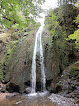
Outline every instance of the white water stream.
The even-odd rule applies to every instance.
[[[42,42],[41,37],[43,29],[43,26],[41,26],[40,35],[40,58],[41,70],[41,90],[44,92],[46,89],[45,85],[46,83],[46,78],[45,74],[44,61],[43,53]]]
[[[32,88],[31,93],[35,93],[36,91],[35,92],[36,88],[36,56],[38,50],[40,53],[40,58],[41,72],[41,91],[45,92],[44,91],[46,90],[45,86],[46,82],[46,79],[44,67],[44,62],[43,51],[41,37],[44,25],[42,25],[38,30],[36,34],[35,42],[33,56],[32,63],[31,76],[31,86]],[[39,48],[38,49],[38,47],[39,47]]]

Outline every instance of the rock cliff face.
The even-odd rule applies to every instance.
[[[25,36],[19,40],[18,44],[15,44],[14,46],[16,45],[16,49],[15,47],[11,49],[13,51],[9,51],[7,52],[4,64],[5,71],[4,72],[5,76],[4,74],[4,80],[3,78],[2,83],[6,84],[7,85],[6,88],[9,92],[25,92],[25,89],[30,87],[31,86],[30,82],[31,70],[32,61],[33,51],[35,36],[35,33],[37,33],[33,31],[28,35],[30,36]],[[46,75],[46,83],[47,81],[46,85],[48,90],[50,91],[53,89],[50,87],[55,74],[56,74],[54,70],[58,70],[56,66],[53,66],[51,65],[55,63],[53,62],[52,61],[52,52],[50,44],[50,35],[48,31],[46,29],[43,34],[42,40],[44,56],[45,71]],[[40,60],[39,60],[40,58],[38,52],[37,54],[36,62],[37,64],[36,72],[37,74],[37,84],[36,82],[37,86],[36,91],[41,90],[41,75],[40,64]],[[51,85],[54,86],[54,84]],[[12,53],[9,53],[10,52]]]
[[[79,57],[77,52],[76,52],[74,47],[73,49],[73,45],[72,45],[67,42],[65,42],[61,41],[61,39],[58,41],[54,41],[52,44],[50,41],[50,33],[46,30],[44,28],[43,37],[43,45],[44,55],[44,59],[46,71],[46,75],[47,85],[46,85],[48,90],[51,92],[56,92],[54,93],[58,92],[57,89],[60,91],[62,90],[62,87],[58,86],[57,87],[56,89],[56,85],[61,77],[62,74],[65,68],[69,67],[68,66],[76,61],[78,61]]]
[[[12,34],[12,30],[11,33],[5,32],[6,33],[1,33],[2,37],[1,39],[2,39],[0,43],[1,48],[0,57],[0,81],[2,81],[2,83],[6,85],[6,89],[10,92],[23,92],[26,87],[26,84],[27,86],[29,85],[30,87],[30,75],[32,58],[32,54],[34,41],[35,36],[34,36],[36,32],[37,31],[32,30],[34,31],[29,31],[29,35],[23,36],[23,32],[16,32],[18,33],[14,32]],[[6,34],[5,35],[5,36],[2,35]],[[8,39],[8,41],[5,40]],[[17,40],[16,38],[17,36]],[[26,83],[27,81],[27,84]]]
[[[8,82],[7,85],[7,90],[10,92],[16,92],[14,91],[19,92],[23,92],[26,87],[30,86],[30,77],[31,69],[32,57],[33,47],[34,41],[35,35],[34,37],[35,33],[33,30],[29,36],[25,37],[20,40],[19,45],[15,52],[14,58],[11,60],[9,64],[11,65],[7,66],[8,71],[5,76],[4,82]]]
[[[30,87],[31,86],[30,82],[31,70],[32,61],[33,51],[35,36],[35,33],[37,33],[33,31],[27,36],[25,36],[19,40],[19,44],[18,42],[16,49],[14,49],[11,51],[12,53],[10,57],[10,53],[7,53],[7,58],[5,58],[4,66],[5,68],[5,73],[4,80],[1,81],[5,84],[6,84],[6,89],[10,92],[26,92],[25,89]],[[46,79],[47,83],[46,85],[48,88],[48,90],[52,90],[51,89],[50,85],[53,79],[54,73],[53,75],[52,66],[51,68],[52,61],[51,57],[52,53],[50,48],[50,46],[49,46],[49,50],[51,54],[49,57],[48,52],[47,50],[47,58],[46,55],[46,50],[47,48],[45,49],[46,46],[44,45],[49,45],[50,42],[50,35],[48,31],[47,30],[44,34],[43,38],[42,36],[43,46],[43,51],[45,55],[44,62],[45,60],[45,65]],[[41,75],[40,62],[40,58],[38,52],[37,54],[36,61],[37,65],[36,72],[37,81],[36,85],[37,83],[36,91],[40,91],[41,89]],[[50,64],[47,63],[50,62]],[[9,56],[9,61],[8,59]],[[49,59],[50,57],[50,61]]]
[[[46,83],[47,89],[51,92],[57,92],[55,90],[55,86],[59,79],[65,66],[66,64],[67,66],[67,61],[65,61],[69,58],[67,58],[68,54],[64,59],[64,52],[61,51],[64,51],[65,47],[61,49],[58,48],[62,45],[57,44],[59,43],[57,42],[52,42],[54,43],[50,42],[50,35],[49,31],[48,31],[45,29],[44,28],[43,35],[43,45],[44,55],[44,59],[46,71],[46,75],[47,85]],[[67,53],[67,49],[65,52]]]

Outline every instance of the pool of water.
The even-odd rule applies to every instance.
[[[49,94],[41,93],[37,93],[38,94],[23,95],[25,94],[21,95],[17,95],[10,98],[6,98],[5,100],[0,103],[0,106],[57,106],[51,101],[50,101],[49,97],[48,99]]]

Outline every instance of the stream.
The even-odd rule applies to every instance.
[[[7,98],[3,101],[0,103],[0,106],[56,106],[55,103],[54,103],[48,98],[49,94],[41,93],[39,93],[35,95],[17,95],[10,98],[9,99],[9,95],[8,98]]]
[[[78,104],[75,104],[75,100],[71,98],[67,98],[57,94],[51,94],[51,95],[46,91],[47,92],[43,92],[39,93],[40,92],[32,94],[26,94],[28,95],[24,94],[19,94],[15,93],[6,95],[6,99],[5,97],[1,102],[0,100],[0,106],[79,106]]]

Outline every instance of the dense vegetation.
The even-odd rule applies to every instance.
[[[27,26],[31,23],[35,24],[36,22],[34,20],[35,17],[38,16],[39,12],[41,12],[41,9],[39,5],[38,4],[42,2],[41,0],[39,1],[41,2],[37,1],[35,4],[35,1],[31,0],[1,0],[0,3],[0,21],[1,23],[0,24],[5,28],[12,28],[10,27],[15,28],[22,28],[20,29],[25,28],[27,27],[25,26]]]
[[[79,31],[78,26],[79,28],[78,24],[79,26],[79,7],[75,7],[74,4],[71,4],[76,2],[75,0],[73,1],[74,0],[70,1],[72,0],[68,1],[70,0],[65,0],[67,2],[63,2],[65,1],[63,0],[60,0],[60,7],[53,10],[50,10],[48,16],[46,16],[45,23],[49,30],[50,30],[51,38],[51,42],[56,41],[60,39],[60,42],[62,38],[62,41],[67,42],[68,39],[68,43],[69,42],[73,42],[74,46],[76,44],[77,49],[79,50],[79,39],[78,35],[79,37],[78,33]],[[65,3],[61,5],[61,2]],[[69,2],[71,1],[71,3]],[[72,41],[71,40],[72,38]]]
[[[48,14],[45,18],[45,24],[46,30],[47,28],[50,33],[51,51],[52,53],[50,54],[49,52],[48,62],[50,58],[52,58],[52,62],[51,63],[52,63],[51,67],[55,62],[56,63],[54,69],[53,68],[56,77],[55,78],[55,82],[57,76],[61,76],[64,69],[68,67],[69,65],[73,64],[77,61],[79,61],[79,36],[78,31],[79,31],[78,27],[79,23],[78,21],[79,17],[79,7],[76,7],[73,3],[69,1],[70,2],[65,3],[61,5],[61,2],[58,8],[52,10],[52,9],[50,10]],[[65,1],[63,0],[62,0],[63,2]],[[53,64],[53,60],[54,62]]]
[[[48,71],[48,68],[50,72],[51,69],[53,72],[53,88],[54,88],[53,90],[58,92],[60,94],[66,96],[64,97],[69,97],[73,98],[77,100],[77,103],[79,103],[78,93],[79,81],[79,6],[77,1],[75,0],[58,0],[59,5],[58,8],[53,9],[53,10],[51,9],[48,14],[45,18],[45,27],[50,33],[50,45],[48,42],[45,46],[46,50],[45,57],[46,60],[45,61],[46,63],[45,64]],[[51,65],[49,66],[49,62]],[[51,68],[49,69],[50,66]]]
[[[78,1],[76,0],[58,0],[59,7],[61,5],[70,4],[74,4]]]

